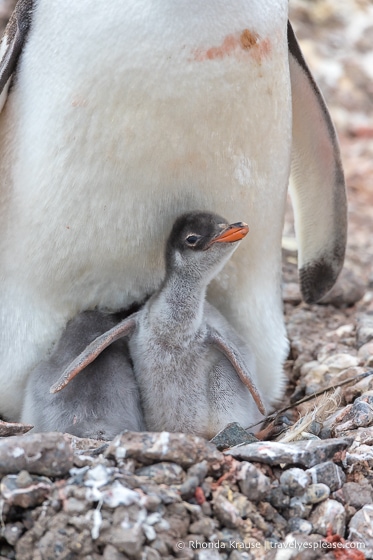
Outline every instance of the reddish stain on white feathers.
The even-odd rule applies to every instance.
[[[81,97],[77,96],[75,96],[72,101],[71,104],[73,107],[86,107],[87,105],[87,100]]]
[[[269,39],[261,39],[259,35],[245,28],[240,34],[230,34],[225,37],[221,45],[208,48],[209,49],[198,48],[193,51],[193,60],[198,61],[217,60],[232,56],[238,58],[247,55],[248,52],[259,64],[265,55],[266,56],[270,54],[271,46]]]

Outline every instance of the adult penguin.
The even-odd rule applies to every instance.
[[[294,171],[293,203],[295,207],[301,287],[306,302],[318,301],[334,283],[343,262],[346,237],[346,198],[338,145],[329,113],[304,61],[288,20],[288,0],[207,0],[137,0],[101,2],[94,0],[19,0],[1,45],[0,81],[2,112],[0,116],[0,330],[1,334],[0,413],[8,419],[18,419],[28,372],[42,359],[60,335],[68,320],[84,309],[118,310],[144,298],[158,288],[164,274],[163,245],[171,225],[180,213],[197,209],[221,213],[233,222],[238,216],[250,223],[250,237],[210,286],[208,298],[250,343],[267,396],[273,401],[281,395],[284,382],[282,366],[288,350],[281,300],[281,240],[286,194],[291,163]]]

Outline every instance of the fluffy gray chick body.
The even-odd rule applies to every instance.
[[[118,323],[114,316],[95,311],[87,311],[78,315],[70,321],[50,356],[33,369],[27,383],[22,416],[22,421],[32,424],[35,432],[56,431],[67,432],[76,436],[110,440],[116,435],[126,429],[140,432],[145,427],[141,410],[139,392],[129,357],[128,346],[125,340],[120,340],[114,343],[108,348],[61,392],[50,395],[49,388],[60,376],[62,372],[71,362],[92,340]]]

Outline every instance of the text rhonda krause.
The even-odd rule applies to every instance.
[[[202,542],[194,541],[188,541],[187,546],[192,549],[241,549],[245,550],[252,549],[258,549],[263,547],[266,549],[310,549],[316,550],[317,549],[361,549],[365,548],[365,544],[360,542],[328,542],[323,540],[314,542],[298,542],[294,541],[286,542],[282,542],[265,541],[264,545],[258,542],[248,542],[233,540],[229,541]]]

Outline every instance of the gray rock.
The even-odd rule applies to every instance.
[[[197,560],[222,560],[221,557],[220,553],[216,550],[212,549],[208,549],[204,550],[200,550],[194,555],[194,559]]]
[[[321,502],[327,499],[330,494],[330,490],[328,486],[322,483],[316,483],[309,486],[304,494],[301,499],[304,503],[309,504],[316,504]]]
[[[364,392],[364,394],[357,398],[356,399],[355,403],[359,403],[362,402],[366,403],[370,405],[373,405],[373,391],[372,390]]]
[[[0,440],[0,474],[4,474],[19,473],[22,469],[35,474],[49,476],[59,476],[67,474],[73,466],[73,451],[68,439],[65,435],[57,433],[45,433],[41,434],[28,434],[21,436],[14,436]]]
[[[333,430],[334,434],[338,436],[345,433],[346,431],[361,427],[367,427],[373,424],[373,407],[371,403],[364,400],[364,395],[356,400],[353,404],[346,407],[344,416],[342,418],[342,413],[338,418]]]
[[[192,498],[195,494],[198,486],[199,486],[203,483],[208,471],[208,463],[205,461],[201,461],[203,462],[197,463],[188,469],[187,473],[186,478],[183,483],[179,486],[179,490],[181,497],[185,500]]]
[[[312,532],[313,528],[312,524],[308,521],[308,520],[297,517],[293,517],[289,519],[287,526],[288,531],[292,533],[299,533],[303,534],[308,535]]]
[[[311,512],[312,508],[312,504],[306,504],[302,498],[296,496],[290,499],[289,509],[284,511],[284,516],[289,519],[293,517],[298,517],[307,519]]]
[[[178,542],[173,550],[174,556],[167,556],[167,559],[171,560],[175,557],[181,560],[194,560],[195,556],[195,551],[192,547],[190,549],[188,545],[189,541],[185,542],[186,541],[179,541],[184,543],[185,548],[181,549],[178,549]],[[162,559],[163,560],[164,556]]]
[[[350,505],[360,510],[363,506],[368,505],[373,503],[373,490],[371,485],[367,480],[364,485],[361,481],[360,483],[350,482],[343,485],[342,492],[343,498],[345,503]]]
[[[241,462],[238,479],[238,484],[241,492],[253,502],[260,501],[266,497],[270,489],[271,483],[270,479],[266,476],[256,467],[250,463],[246,462]]]
[[[196,463],[206,460],[210,468],[219,468],[223,458],[221,454],[214,445],[199,437],[186,434],[163,432],[158,433],[146,432],[130,432],[128,431],[116,437],[109,445],[105,453],[106,457],[115,459],[118,461],[129,458],[133,458],[146,465],[158,462],[167,461],[171,461],[178,464],[184,468],[187,468]]]
[[[243,443],[250,443],[258,441],[255,437],[247,432],[240,424],[234,422],[229,424],[217,434],[210,440],[219,450],[223,450]]]
[[[140,554],[143,544],[145,540],[145,536],[140,525],[136,525],[129,527],[125,527],[121,525],[123,524],[112,527],[109,533],[105,538],[105,541],[109,544],[113,545],[117,550],[126,554],[131,557]]]
[[[217,517],[221,524],[229,528],[233,529],[242,525],[242,520],[236,507],[222,495],[218,493],[218,495],[214,497],[213,506],[213,510],[216,517]]]
[[[255,558],[251,553],[238,551],[239,550],[233,550],[229,556],[229,560],[254,560]]]
[[[52,481],[45,477],[30,476],[26,471],[21,471],[20,475],[9,475],[4,477],[1,482],[1,495],[6,504],[13,506],[18,506],[22,508],[27,508],[34,507],[42,503],[50,494],[52,490]]]
[[[135,474],[139,476],[145,476],[151,478],[154,483],[158,484],[166,484],[170,485],[177,484],[182,484],[185,474],[182,468],[178,465],[174,463],[170,462],[160,462],[162,463],[157,463],[150,466],[143,467],[136,470]]]
[[[316,506],[311,515],[309,521],[313,524],[314,531],[326,537],[328,529],[331,529],[332,533],[343,536],[346,528],[346,513],[342,504],[335,500],[331,499],[328,499]]]
[[[281,487],[275,487],[270,490],[270,491],[267,497],[268,500],[273,507],[277,509],[284,509],[288,507],[290,503],[290,499],[288,495],[284,494],[284,493]]]
[[[345,463],[350,469],[352,471],[361,469],[361,465],[366,465],[371,468],[373,468],[373,449],[372,445],[367,445],[363,444],[353,449],[353,452],[346,452]]]
[[[162,560],[160,554],[154,549],[150,547],[146,546],[145,546],[141,554],[141,560]]]
[[[168,548],[166,543],[161,537],[157,537],[151,544],[151,548],[157,552],[160,556],[162,560],[168,556]]]
[[[195,522],[190,525],[189,530],[191,533],[195,533],[200,534],[206,537],[210,537],[214,532],[218,524],[216,520],[208,518],[203,518]]]
[[[14,522],[16,523],[6,524],[0,533],[1,536],[12,546],[14,546],[22,534],[24,529],[22,523],[18,522]]]
[[[363,543],[364,547],[362,550],[368,559],[373,557],[373,504],[365,505],[365,506],[353,516],[349,524],[349,540]]]
[[[339,466],[329,460],[328,462],[324,462],[314,466],[306,471],[310,477],[313,484],[318,483],[323,483],[327,485],[332,492],[341,488],[345,481],[346,477],[343,471]]]
[[[193,465],[188,469],[187,473],[187,477],[192,476],[196,476],[198,479],[199,484],[203,484],[202,483],[207,475],[208,471],[208,465],[207,461],[203,461]]]
[[[129,558],[128,557],[118,551],[115,547],[111,545],[107,545],[104,550],[103,557],[104,560],[126,560]]]
[[[373,341],[371,341],[361,346],[358,351],[358,356],[362,365],[366,367],[372,367],[373,363]]]
[[[199,485],[199,480],[197,476],[188,476],[184,483],[179,486],[179,490],[181,497],[185,500],[187,500],[191,498],[195,495],[197,488]]]
[[[357,348],[359,348],[373,340],[373,314],[369,313],[362,313],[357,315],[357,323],[356,340]]]
[[[290,496],[298,496],[303,495],[306,489],[310,483],[310,478],[304,470],[297,468],[290,468],[282,473],[280,479],[280,484],[283,491]]]
[[[360,359],[357,357],[347,353],[338,353],[340,354],[335,354],[327,357],[322,361],[322,365],[327,367],[329,373],[338,373],[343,371],[349,368],[356,367],[360,364]]]
[[[254,443],[235,447],[223,453],[227,455],[231,455],[236,458],[249,461],[256,461],[272,465],[289,464],[300,464],[307,467],[311,467],[332,458],[336,453],[344,450],[350,446],[352,442],[352,438],[335,439],[323,440],[321,444],[319,441],[298,441],[290,443],[266,442]]]

